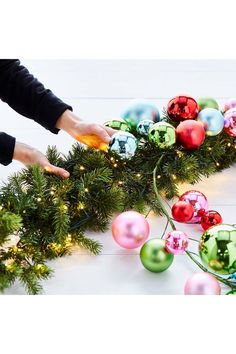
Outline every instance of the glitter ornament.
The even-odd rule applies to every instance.
[[[173,230],[175,231],[170,231],[166,236],[165,241],[165,245],[168,252],[174,254],[174,255],[183,254],[186,249],[187,249],[188,245],[188,238],[187,234],[181,231]]]
[[[133,100],[127,108],[122,112],[121,116],[132,128],[136,128],[139,123],[143,120],[152,120],[154,123],[160,121],[160,114],[158,108],[154,105],[144,100],[141,101],[137,100]]]
[[[133,157],[137,148],[137,139],[131,134],[127,132],[116,132],[111,138],[111,140],[109,144],[109,150],[112,151],[116,152],[120,157],[128,159],[129,158]]]
[[[123,119],[119,118],[116,118],[105,122],[104,125],[104,126],[109,127],[113,129],[118,130],[129,132],[131,128],[128,125]]]
[[[233,108],[236,108],[236,98],[232,98],[230,99],[225,103],[224,110],[225,112]]]
[[[208,211],[208,203],[207,199],[205,195],[199,191],[193,190],[191,190],[186,192],[179,197],[179,200],[188,202],[189,203],[193,206],[194,210],[194,213],[192,219],[188,222],[191,223],[199,223],[201,220],[201,216],[204,212]]]
[[[151,120],[143,120],[139,122],[137,126],[137,131],[140,135],[147,136],[150,128],[153,126],[154,122]]]
[[[198,121],[202,123],[204,127],[206,135],[211,136],[215,136],[219,134],[222,130],[224,126],[224,118],[222,114],[219,110],[212,108],[205,108],[199,113],[198,117]]]
[[[204,265],[211,270],[222,275],[226,274],[230,274],[236,272],[236,227],[231,225],[225,224],[220,224],[209,228],[202,236],[199,245],[199,254]]]
[[[202,215],[201,220],[201,225],[204,230],[206,230],[215,225],[223,223],[222,222],[222,218],[220,214],[216,211],[212,210],[209,210]]]
[[[201,97],[198,101],[199,110],[202,110],[206,108],[213,108],[219,110],[219,106],[217,102],[214,98],[208,97]]]
[[[233,137],[236,137],[236,108],[233,108],[225,112],[224,117],[224,129],[227,134]]]
[[[152,142],[157,146],[162,149],[170,146],[174,144],[176,140],[176,136],[175,129],[172,125],[164,121],[153,124],[148,133],[148,137],[150,142]]]
[[[197,273],[191,276],[187,281],[184,288],[184,294],[187,295],[220,295],[221,291],[221,288],[219,283],[216,278],[212,275],[208,273],[204,272],[200,272],[202,273]]]
[[[193,205],[188,202],[183,200],[178,200],[172,207],[172,215],[175,221],[181,222],[183,223],[187,222],[191,220],[194,214],[194,209]]]
[[[141,246],[147,239],[149,235],[149,225],[145,217],[141,214],[137,212],[133,211],[128,211],[122,213],[115,218],[112,223],[112,234],[115,241],[122,247],[128,249],[133,249]]]
[[[192,120],[187,120],[183,122],[182,122],[177,126],[176,131],[177,142],[183,146],[184,148],[189,150],[198,148],[201,146],[205,139],[205,132],[203,127],[202,124],[196,121]]]
[[[199,111],[198,105],[196,101],[192,97],[186,96],[179,96],[172,98],[169,102],[167,106],[167,113],[170,118],[174,121],[178,122],[183,121],[189,119],[196,119]]]

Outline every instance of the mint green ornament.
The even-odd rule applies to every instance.
[[[206,108],[213,108],[219,110],[219,106],[217,102],[214,98],[208,97],[203,97],[199,98],[198,102],[197,102],[200,109],[201,110],[205,109]]]
[[[103,124],[104,126],[109,127],[116,130],[120,130],[122,131],[129,132],[131,129],[128,125],[124,119],[120,118],[114,118],[114,119],[107,121]]]
[[[162,149],[170,146],[176,143],[176,135],[175,128],[170,124],[166,122],[162,121],[157,123],[156,123],[149,129],[148,134],[149,141],[152,142],[160,148]]]

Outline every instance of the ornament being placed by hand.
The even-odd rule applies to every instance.
[[[194,212],[194,208],[192,204],[188,202],[183,200],[178,200],[172,207],[172,215],[175,221],[184,223],[189,221],[193,218]]]
[[[207,199],[205,195],[199,191],[193,190],[191,190],[186,192],[179,197],[179,200],[184,201],[192,205],[194,209],[194,213],[192,218],[190,219],[189,223],[198,223],[201,221],[201,217],[204,212],[208,211],[208,203]]]
[[[225,104],[224,108],[224,112],[225,112],[233,108],[236,108],[236,98],[232,98],[228,100]]]
[[[136,128],[139,122],[143,120],[152,120],[154,123],[160,121],[160,114],[158,108],[154,105],[144,100],[133,100],[127,108],[123,111],[121,115],[124,120],[133,128]]]
[[[109,144],[109,150],[112,151],[116,152],[119,156],[126,159],[130,158],[134,156],[137,148],[137,139],[131,134],[127,132],[116,132],[111,138],[111,140]]]
[[[122,247],[128,249],[133,249],[141,246],[147,239],[149,235],[149,225],[145,217],[141,214],[137,212],[133,211],[128,211],[122,213],[115,218],[112,223],[112,234],[115,241]]]
[[[137,126],[137,131],[140,135],[147,136],[150,128],[153,126],[154,122],[151,120],[143,120],[139,122]]]
[[[183,121],[189,119],[196,119],[198,115],[199,110],[197,102],[192,97],[186,96],[179,96],[172,98],[169,102],[167,106],[167,113],[170,118],[174,121],[178,122]]]
[[[198,101],[198,105],[201,111],[202,110],[206,108],[213,108],[219,110],[219,106],[217,102],[214,98],[208,97],[201,97]]]
[[[224,118],[222,114],[219,110],[212,108],[205,108],[199,113],[198,117],[198,121],[202,123],[204,127],[206,135],[211,136],[215,136],[219,134],[222,130],[224,126]]]
[[[161,149],[168,147],[174,144],[176,140],[176,136],[175,129],[172,125],[166,122],[162,121],[162,122],[155,123],[150,129],[148,133],[148,137],[150,142],[152,142]]]
[[[128,125],[122,118],[116,118],[105,122],[103,125],[107,127],[109,127],[116,130],[120,130],[122,131],[129,132],[131,128]]]
[[[221,291],[221,288],[219,283],[216,278],[212,275],[206,272],[200,272],[202,273],[197,273],[190,277],[187,281],[184,288],[184,294],[187,295],[220,295]]]
[[[166,236],[165,241],[165,245],[168,252],[174,254],[174,255],[183,254],[184,252],[188,247],[188,243],[189,243],[187,234],[181,231],[173,230],[174,231],[170,231]]]
[[[157,272],[155,273],[161,272],[169,268],[172,263],[174,258],[173,254],[167,252],[166,248],[165,247],[165,241],[161,239],[152,239],[148,241],[147,241],[142,247],[140,251],[140,258],[143,265],[146,269],[152,272]]]
[[[233,137],[236,137],[236,108],[233,108],[225,112],[224,117],[224,129],[227,134]]]
[[[222,218],[220,214],[216,211],[212,210],[210,210],[204,213],[203,214],[201,218],[201,225],[204,230],[206,230],[215,225],[223,223],[222,222]]]
[[[223,274],[230,274],[236,272],[236,227],[226,224],[220,224],[209,228],[202,236],[199,245],[199,254],[203,263],[209,268],[216,273]]]
[[[198,148],[201,146],[205,139],[205,132],[203,127],[202,124],[196,121],[192,120],[187,120],[183,122],[182,122],[177,126],[176,131],[177,142],[179,142],[184,148],[189,150]]]

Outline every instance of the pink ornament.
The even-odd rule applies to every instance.
[[[182,194],[179,198],[179,200],[183,200],[190,203],[194,208],[194,214],[192,218],[188,223],[199,223],[201,220],[201,215],[205,212],[203,211],[208,211],[208,203],[207,199],[205,195],[199,191],[193,190],[185,192],[183,195]]]
[[[115,241],[122,247],[128,249],[133,249],[141,246],[147,239],[149,235],[149,225],[147,221],[144,216],[137,212],[133,211],[128,211],[122,213],[115,218],[112,223],[112,234]]]
[[[165,240],[165,246],[168,252],[173,254],[176,255],[184,253],[188,246],[188,238],[187,234],[181,231],[180,231],[175,230],[168,233]]]
[[[210,274],[205,272],[200,272],[202,273],[197,273],[190,277],[187,281],[184,288],[184,294],[187,295],[220,295],[221,291],[221,288],[219,283],[215,277]]]
[[[224,117],[224,128],[225,132],[231,136],[236,137],[236,108],[233,108],[225,112]]]
[[[228,100],[225,104],[224,110],[225,112],[233,108],[236,108],[236,99],[234,98],[232,98]]]

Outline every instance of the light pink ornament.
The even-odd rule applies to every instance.
[[[236,108],[233,108],[225,112],[224,117],[224,129],[228,135],[229,134],[231,136],[236,137]]]
[[[178,200],[183,200],[190,203],[194,208],[194,214],[192,218],[188,223],[198,223],[201,221],[201,217],[204,211],[208,211],[208,203],[207,199],[205,195],[199,191],[193,190],[191,190],[186,192],[178,198],[180,199]]]
[[[202,273],[197,273],[190,277],[187,281],[185,285],[184,292],[185,295],[220,295],[221,291],[221,288],[219,283],[215,277],[210,274],[205,272],[200,272]]]
[[[234,98],[232,98],[228,100],[225,104],[224,110],[225,112],[229,110],[229,109],[236,108],[236,99]]]
[[[188,238],[187,234],[181,231],[180,231],[175,230],[168,233],[165,239],[165,246],[168,252],[173,254],[176,255],[184,253],[188,246]]]
[[[147,221],[144,216],[137,212],[133,211],[128,211],[122,213],[115,218],[112,223],[112,234],[115,241],[122,247],[128,249],[133,249],[141,246],[147,239],[149,235],[149,225]]]

